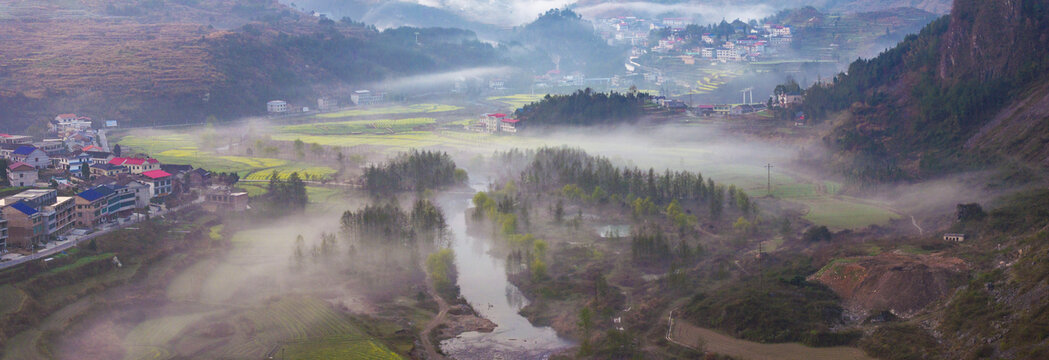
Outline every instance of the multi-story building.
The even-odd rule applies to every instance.
[[[107,207],[106,212],[110,217],[121,216],[121,217],[129,215],[136,207],[136,193],[126,186],[116,185],[103,185],[111,190],[112,194],[107,197]]]
[[[43,217],[40,212],[22,201],[11,204],[5,204],[2,209],[3,217],[7,219],[9,236],[7,242],[9,246],[22,248],[27,250],[31,250],[46,241],[48,236],[46,218]]]
[[[0,133],[0,144],[9,144],[24,145],[28,145],[32,143],[32,137],[24,135],[13,135],[4,133]]]
[[[91,227],[103,222],[108,214],[108,196],[112,193],[105,187],[96,187],[84,191],[80,193],[74,198],[75,204],[76,219],[75,222],[77,226],[84,227]]]
[[[0,212],[0,254],[8,252],[7,251],[8,227],[7,220],[3,216],[2,212]]]
[[[381,104],[384,100],[385,93],[379,92],[374,93],[369,90],[356,90],[351,96],[351,101],[356,105],[360,106]]]
[[[47,218],[47,224],[48,234],[52,240],[61,235],[71,230],[74,225],[75,216],[75,202],[73,197],[57,197],[55,204],[43,207],[42,211]]]
[[[288,102],[281,100],[273,100],[266,103],[267,108],[267,112],[272,114],[275,113],[286,113],[288,110]]]
[[[10,185],[20,187],[33,186],[38,180],[38,170],[33,166],[23,162],[16,162],[9,165],[7,169],[7,174]]]
[[[172,191],[172,182],[173,176],[168,172],[161,170],[154,170],[150,171],[144,172],[142,174],[150,187],[151,198],[159,198],[169,195]]]

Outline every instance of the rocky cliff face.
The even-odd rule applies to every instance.
[[[938,73],[943,80],[955,80],[968,76],[975,76],[981,79],[1014,76],[1047,61],[1044,53],[1049,43],[1049,18],[1049,4],[1042,0],[956,0],[950,16],[950,25],[942,43],[942,54]]]

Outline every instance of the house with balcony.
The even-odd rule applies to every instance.
[[[128,173],[135,174],[140,174],[144,172],[160,169],[161,165],[158,160],[151,158],[118,157],[115,157],[108,162],[109,164],[114,165],[122,166],[126,168]]]
[[[127,168],[121,165],[115,165],[111,163],[106,163],[102,164],[96,165],[90,167],[90,173],[94,176],[102,176],[113,177],[119,174],[124,174],[129,172]]]
[[[169,173],[163,170],[153,170],[151,171],[143,172],[141,175],[150,187],[150,195],[154,198],[162,198],[172,193],[172,184],[173,176]]]
[[[108,214],[108,196],[112,193],[107,187],[95,187],[79,193],[74,197],[76,218],[75,221],[77,227],[93,227],[98,224],[103,222]]]

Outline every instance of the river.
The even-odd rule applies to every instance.
[[[546,326],[536,327],[517,312],[530,303],[521,291],[507,279],[504,258],[490,254],[492,239],[472,236],[467,233],[466,213],[472,194],[455,193],[448,196],[441,202],[443,209],[449,216],[449,229],[454,237],[452,247],[455,253],[458,272],[458,283],[462,295],[480,315],[492,321],[499,326],[491,333],[467,332],[455,338],[443,341],[440,345],[443,352],[455,359],[544,359],[562,349],[572,346],[571,342],[558,336],[552,328]],[[484,189],[484,184],[470,184],[475,190]]]

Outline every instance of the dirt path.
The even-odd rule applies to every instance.
[[[747,360],[875,360],[856,348],[848,347],[813,348],[796,343],[766,344],[753,342],[734,338],[709,329],[697,327],[679,319],[674,319],[672,310],[668,317],[669,326],[667,331],[666,338],[670,342],[696,350],[708,351]]]
[[[923,229],[919,226],[914,216],[912,215],[910,215],[911,221],[912,219],[912,223],[919,231],[919,236],[922,236],[924,233]]]
[[[436,291],[432,284],[429,274],[427,274],[427,292],[437,303],[439,307],[439,312],[424,328],[420,333],[421,341],[426,353],[426,358],[430,360],[439,359],[444,359],[446,358],[437,351],[437,346],[431,342],[431,334],[433,330],[444,322],[450,307],[447,303]]]

